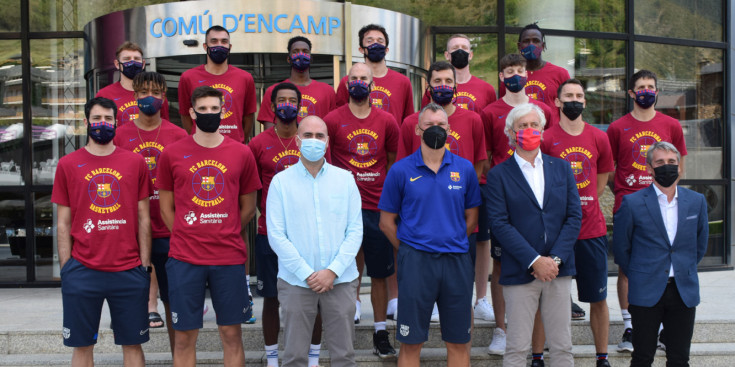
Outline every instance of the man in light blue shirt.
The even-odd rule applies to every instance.
[[[278,256],[278,296],[282,311],[285,345],[283,366],[307,366],[307,357],[304,351],[308,350],[312,332],[313,321],[320,310],[326,332],[324,336],[330,349],[331,366],[355,366],[354,353],[354,324],[352,318],[355,312],[354,295],[356,291],[358,274],[355,259],[361,244],[363,232],[360,195],[352,174],[325,162],[324,155],[328,142],[327,125],[317,116],[308,116],[301,121],[298,129],[297,142],[301,153],[300,162],[274,176],[270,186],[266,204],[268,237],[272,249]]]

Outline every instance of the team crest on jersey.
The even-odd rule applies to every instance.
[[[225,178],[224,174],[229,169],[223,164],[214,160],[203,160],[191,167],[189,171],[193,173],[191,180],[191,185],[194,195],[191,200],[200,207],[212,207],[221,203],[224,201],[223,195],[225,184]]]
[[[156,167],[156,157],[150,156],[151,157],[145,156],[147,157],[144,157],[146,164],[149,170],[154,170]]]
[[[215,187],[215,177],[211,176],[204,176],[203,178],[202,176],[202,181],[201,185],[204,190],[209,191],[213,190]]]
[[[527,96],[538,101],[546,103],[546,98],[545,91],[547,88],[547,86],[539,81],[535,80],[528,80],[525,86],[525,92]]]
[[[641,131],[634,134],[629,140],[632,144],[631,151],[632,157],[634,161],[631,165],[636,169],[642,171],[646,171],[646,157],[649,147],[655,143],[662,141],[662,138],[656,133],[652,131]]]
[[[118,124],[122,125],[126,123],[131,122],[138,118],[138,111],[137,100],[133,100],[126,103],[119,107],[120,114],[121,118],[121,122],[120,120]]]
[[[64,339],[69,339],[70,337],[70,329],[65,327],[62,330],[62,334]]]
[[[459,172],[450,172],[450,179],[455,182],[459,182],[460,180],[460,176]]]
[[[357,154],[361,155],[365,155],[369,154],[370,148],[369,150],[368,142],[358,142],[357,144],[357,148],[356,150]]]
[[[349,163],[358,168],[365,168],[370,167],[377,163],[378,143],[379,135],[375,132],[369,129],[357,129],[346,136],[350,141],[348,149],[352,156]]]
[[[95,227],[91,219],[87,219],[87,221],[83,226],[84,230],[88,233],[92,233],[91,232]]]
[[[89,199],[91,200],[90,210],[102,214],[112,213],[120,208],[119,200],[121,193],[121,186],[119,180],[122,179],[122,175],[114,169],[106,168],[100,168],[94,170],[84,177],[89,182],[87,190]]]
[[[405,337],[409,335],[410,330],[408,325],[402,324],[401,323],[400,330],[401,335]]]
[[[381,90],[373,89],[370,94],[370,100],[373,107],[379,108],[385,111],[390,112],[390,98],[385,92]],[[377,88],[384,89],[379,87]]]
[[[226,119],[233,115],[233,97],[234,89],[226,84],[219,83],[210,86],[215,89],[216,89],[222,93],[222,110],[225,112],[222,120]]]
[[[97,184],[97,194],[99,197],[106,198],[110,197],[112,193],[110,185],[112,184],[108,183]]]

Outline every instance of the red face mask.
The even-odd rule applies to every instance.
[[[532,128],[526,128],[516,132],[517,145],[522,149],[526,151],[532,151],[539,147],[541,142],[541,133],[539,130]]]

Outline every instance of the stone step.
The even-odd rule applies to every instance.
[[[67,353],[68,349],[63,346],[60,330],[40,330],[36,331],[0,331],[0,354],[48,354]],[[704,320],[696,322],[693,339],[693,343],[735,343],[735,322]],[[197,350],[201,352],[214,352],[222,350],[216,327],[206,326],[199,332]],[[243,343],[246,351],[263,351],[263,341],[261,324],[259,322],[253,325],[243,325]],[[476,320],[473,336],[472,347],[488,347],[496,323],[482,320]],[[151,329],[151,341],[144,344],[144,350],[148,353],[166,353],[170,350],[166,329]],[[573,344],[581,346],[594,344],[588,321],[572,321]],[[355,327],[355,348],[368,350],[372,348],[372,340],[373,326],[366,322]],[[115,353],[119,348],[114,344],[112,332],[109,328],[101,328],[96,349],[97,353]],[[442,348],[440,324],[431,324],[429,339],[425,344],[425,348]],[[615,345],[623,334],[622,322],[613,322],[610,329],[609,342]],[[389,320],[387,328],[391,335],[391,343],[397,348],[395,322]],[[284,345],[281,332],[279,344]]]
[[[690,362],[691,366],[705,366],[709,367],[732,366],[732,359],[735,355],[735,343],[697,343],[692,345]],[[0,355],[0,366],[4,367],[39,366],[70,366],[71,352],[61,354],[22,354]],[[487,355],[485,347],[474,347],[471,353],[471,366],[502,366],[502,356]],[[446,366],[446,350],[442,348],[423,348],[421,365],[425,367]],[[356,350],[356,360],[359,367],[395,366],[395,360],[381,360],[369,350]],[[575,345],[573,349],[576,365],[583,366],[589,366],[594,364],[595,356],[594,346],[589,345]],[[223,364],[222,352],[197,352],[197,366],[219,366]],[[95,353],[95,364],[99,366],[122,366],[122,353]],[[146,353],[146,364],[150,366],[172,366],[170,353]],[[246,366],[266,366],[264,352],[246,351]],[[625,366],[629,364],[631,354],[611,352],[609,358],[612,366]],[[653,366],[660,367],[665,366],[665,353],[658,350]],[[321,355],[320,364],[324,367],[329,367],[328,351],[323,351]],[[614,350],[614,345],[610,345],[610,350]]]

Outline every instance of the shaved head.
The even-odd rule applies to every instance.
[[[360,79],[365,80],[369,83],[371,83],[373,79],[372,72],[370,68],[364,63],[355,63],[351,68],[348,75],[350,81]]]

